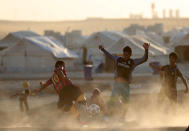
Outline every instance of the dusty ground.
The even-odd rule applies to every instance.
[[[146,94],[140,91],[132,91],[130,106],[128,113],[125,117],[125,122],[121,121],[116,117],[99,117],[98,119],[94,119],[86,117],[82,117],[83,121],[88,121],[88,127],[80,125],[68,114],[64,114],[55,107],[57,107],[56,103],[58,99],[52,87],[42,93],[36,96],[30,96],[28,100],[30,106],[30,110],[27,115],[19,111],[19,103],[17,98],[10,99],[9,96],[16,91],[20,90],[22,81],[1,81],[0,102],[0,130],[27,130],[31,131],[56,130],[100,130],[98,131],[109,130],[113,131],[116,130],[147,131],[179,131],[183,131],[189,123],[189,105],[188,103],[189,99],[189,95],[182,92],[184,91],[179,91],[179,105],[173,108],[169,108],[169,101],[165,101],[164,105],[161,107],[157,107],[156,100],[157,102],[157,94],[152,92]],[[109,101],[110,92],[110,88],[102,92],[105,101]],[[30,81],[34,88],[38,88],[38,80]],[[88,90],[85,94],[89,97],[92,93]]]

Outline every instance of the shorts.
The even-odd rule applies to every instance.
[[[58,108],[63,108],[65,112],[66,111],[69,111],[72,106],[74,101],[78,101],[77,100],[82,94],[83,96],[83,94],[79,87],[78,87],[74,85],[70,85],[65,87],[60,91],[58,105]]]
[[[119,82],[115,82],[113,85],[112,93],[111,96],[113,97],[117,97],[121,96],[123,98],[123,102],[125,103],[129,102],[130,96],[130,89],[129,84]]]

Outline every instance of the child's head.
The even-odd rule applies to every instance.
[[[42,81],[40,81],[40,86],[43,87],[44,86],[44,82]]]
[[[29,82],[25,82],[27,81],[23,82],[23,84],[22,84],[25,89],[29,88]]]
[[[171,65],[172,65],[176,64],[178,57],[176,53],[174,52],[173,52],[169,54],[169,60]]]
[[[42,81],[40,81],[40,85],[43,85],[45,83]]]
[[[96,87],[93,91],[93,94],[91,95],[96,96],[100,95],[101,91],[97,88]]]
[[[128,46],[127,46],[123,48],[123,56],[126,60],[130,59],[130,58],[132,54],[132,49]]]
[[[65,65],[64,61],[57,61],[55,64],[55,68],[57,69],[61,69],[64,70],[62,69],[66,66]]]

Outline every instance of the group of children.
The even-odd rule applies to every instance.
[[[145,42],[143,46],[145,51],[143,58],[133,59],[131,57],[132,53],[132,49],[127,45],[123,50],[123,56],[121,57],[115,56],[106,51],[102,45],[99,46],[99,49],[107,56],[113,60],[116,66],[115,71],[115,81],[113,87],[111,96],[110,101],[107,107],[101,95],[101,91],[96,88],[93,92],[89,104],[95,104],[99,105],[102,111],[106,113],[111,109],[115,108],[115,104],[117,103],[120,96],[122,97],[122,101],[124,105],[124,114],[121,115],[124,117],[127,111],[130,98],[130,88],[129,86],[131,82],[132,77],[132,73],[136,66],[140,65],[148,60],[148,51],[150,44]],[[50,85],[52,84],[57,93],[59,97],[58,104],[57,102],[57,107],[64,112],[70,111],[78,120],[80,120],[80,116],[78,111],[74,103],[76,102],[83,105],[87,106],[87,102],[86,98],[80,88],[71,82],[66,73],[65,67],[65,63],[62,61],[56,61],[55,68],[53,74],[50,78],[46,83],[40,83],[42,87],[31,92],[35,93],[39,93]],[[150,66],[159,70],[162,80],[162,87],[160,93],[169,98],[170,101],[176,103],[177,99],[177,95],[176,84],[177,78],[180,77],[184,83],[186,87],[186,93],[188,92],[188,88],[187,83],[182,74],[179,70],[176,64],[177,58],[176,52],[169,55],[170,64],[162,67],[156,65],[150,62]],[[23,103],[25,104],[26,110],[30,110],[27,103],[27,96],[31,93],[25,88],[25,93],[21,94],[15,94],[20,96],[21,110],[23,110]]]

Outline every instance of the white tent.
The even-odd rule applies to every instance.
[[[151,43],[150,49],[149,51],[149,55],[153,56],[158,55],[166,55],[167,53],[167,52],[166,48],[165,48],[158,46],[157,45],[150,42],[142,37],[136,36],[130,36],[126,35],[122,38],[116,43],[112,46],[108,48],[108,51],[113,54],[122,54],[122,51],[125,46],[129,46],[133,49],[132,50],[133,53],[132,53],[134,57],[136,56],[140,56],[144,54],[143,42],[144,43],[146,42]]]
[[[0,41],[0,47],[2,47],[6,48],[10,46],[15,44],[26,37],[32,37],[41,36],[36,33],[31,31],[19,31],[17,32],[12,32],[10,33],[4,38]]]
[[[187,34],[183,37],[183,38],[178,41],[174,42],[172,46],[175,47],[181,45],[189,45],[189,33]]]
[[[149,41],[149,39],[145,39],[144,37],[139,36],[135,35],[137,36],[132,36],[132,39],[137,43],[142,46],[144,43],[150,43],[150,48],[149,49],[150,55],[154,56],[161,55],[167,55],[170,51],[168,48],[164,47],[164,46],[152,41]]]
[[[77,54],[73,52],[64,47],[59,45],[52,40],[47,37],[43,37],[39,36],[41,37],[28,37],[23,40],[26,41],[27,41],[40,47],[53,54],[54,57],[59,58],[76,58],[79,56],[75,55]]]
[[[142,46],[141,47],[138,43],[134,42],[130,36],[124,36],[126,37],[122,38],[116,43],[107,49],[111,54],[118,54],[118,55],[122,54],[122,51],[125,46],[130,46],[132,49],[134,57],[135,56],[139,56],[143,54],[144,54],[144,52]]]
[[[159,46],[164,46],[164,42],[163,37],[159,35],[154,32],[147,32],[141,31],[137,31],[136,35],[144,38],[150,42],[155,44]]]
[[[17,43],[6,49],[1,52],[0,53],[0,62],[1,71],[4,72],[49,72],[53,71],[55,61],[59,59],[64,60],[66,63],[67,67],[70,67],[74,65],[73,63],[73,59],[78,57],[77,56],[77,55],[69,50],[63,47],[59,46],[47,37],[42,37],[38,36],[34,37],[27,37]]]
[[[99,44],[103,44],[102,45],[106,48],[107,47],[109,47],[119,40],[121,38],[120,34],[119,36],[116,32],[109,32],[105,31],[103,32],[98,32],[93,34],[87,38],[84,42],[83,46],[85,46],[87,48],[98,48]],[[99,43],[99,41],[96,39],[100,39],[100,41],[102,43]]]
[[[100,59],[98,58],[102,59],[102,55],[101,51],[99,51],[98,47],[100,44],[104,46],[104,48],[108,48],[115,44],[117,41],[123,37],[123,34],[122,34],[118,32],[109,32],[103,31],[105,32],[100,32],[92,34],[84,43],[84,45],[88,50],[88,55],[93,57],[93,61],[94,60],[96,56],[96,59]],[[100,38],[100,42],[98,41]]]
[[[170,44],[171,42],[173,44],[178,42],[182,40],[187,34],[186,32],[177,32],[175,35],[171,36],[170,40]]]

